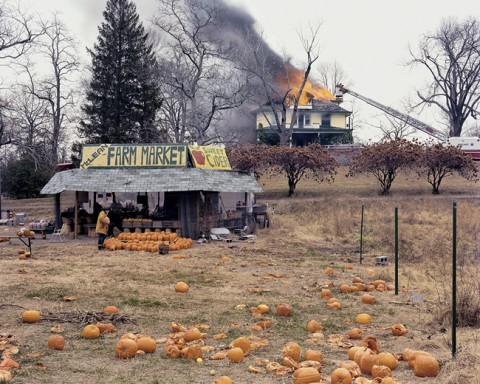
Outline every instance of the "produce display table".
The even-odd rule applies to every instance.
[[[32,250],[31,243],[31,239],[30,237],[26,237],[15,235],[12,235],[8,236],[0,236],[0,240],[3,239],[5,239],[9,241],[13,238],[18,238],[28,249],[31,254]]]

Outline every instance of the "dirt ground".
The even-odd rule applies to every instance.
[[[444,214],[454,198],[458,201],[463,217],[469,216],[468,227],[460,237],[463,264],[478,268],[479,193],[476,185],[462,184],[461,190],[448,185],[441,201],[414,187],[414,180],[398,188],[394,197],[378,197],[370,180],[364,180],[357,191],[339,195],[333,186],[300,185],[296,198],[284,198],[285,184],[263,181],[265,193],[260,199],[276,206],[271,228],[257,230],[255,240],[195,244],[190,248],[163,255],[141,251],[97,251],[95,238],[83,237],[61,243],[35,238],[32,242],[32,258],[20,261],[17,250],[26,248],[17,238],[0,244],[0,353],[8,346],[18,346],[18,353],[11,356],[21,364],[14,372],[12,383],[170,383],[212,384],[220,375],[227,375],[237,384],[293,383],[292,372],[280,377],[265,369],[265,360],[281,363],[284,344],[294,341],[303,349],[321,350],[324,356],[321,372],[323,382],[329,382],[331,373],[347,356],[348,348],[362,341],[348,339],[347,332],[356,326],[362,330],[362,337],[375,336],[382,350],[399,356],[406,347],[433,353],[442,366],[437,378],[418,378],[403,360],[392,373],[398,383],[480,383],[480,333],[477,327],[460,327],[457,332],[457,356],[452,360],[450,323],[438,314],[449,309],[448,237],[439,230],[450,225],[450,213]],[[399,293],[373,291],[377,303],[371,305],[360,302],[363,292],[339,293],[339,287],[357,277],[366,283],[381,279],[393,285],[395,273],[394,265],[375,266],[375,257],[386,253],[392,262],[392,241],[384,242],[381,235],[391,234],[391,207],[400,206],[402,228],[412,228],[405,240],[404,254],[422,254],[421,258],[402,262],[399,272]],[[173,359],[163,353],[173,322],[188,327],[197,326],[203,333],[203,360]],[[127,332],[151,335],[157,342],[157,351],[124,361],[115,356],[114,345]],[[248,337],[255,348],[241,363],[209,359],[214,353],[225,350],[232,340],[242,336]],[[84,324],[99,321],[114,323],[117,331],[92,340],[80,336]],[[63,326],[66,345],[63,351],[48,350],[47,341],[55,325]],[[249,309],[265,303],[271,310],[263,316],[272,321],[271,328],[262,330],[251,329],[260,319]],[[31,215],[48,215],[51,206],[46,199],[21,203]],[[359,264],[359,209],[363,204],[366,210],[363,264]],[[343,306],[340,310],[329,310],[319,293],[328,287]],[[33,324],[22,323],[21,314],[25,309],[41,311],[41,321]],[[293,307],[293,317],[275,315],[275,306],[285,302]],[[322,324],[324,331],[318,334],[307,332],[306,325],[312,318]],[[409,329],[405,336],[393,336],[390,327],[399,322]],[[356,324],[355,319],[359,313],[368,313],[373,319],[369,325]],[[175,293],[174,286],[180,280],[190,285],[188,293]],[[117,315],[105,315],[102,308],[114,304],[121,312]],[[342,181],[344,189],[354,191],[350,181]],[[388,211],[388,220],[375,216]],[[65,301],[65,296],[75,296],[75,301]],[[435,237],[435,245],[430,245],[428,238]],[[324,273],[329,266],[334,274]],[[20,202],[7,201],[11,206]]]

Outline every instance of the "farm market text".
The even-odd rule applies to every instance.
[[[83,169],[93,167],[185,167],[187,163],[187,145],[149,144],[128,145],[116,144],[102,144],[100,145],[84,145],[82,149],[82,160],[79,167]]]

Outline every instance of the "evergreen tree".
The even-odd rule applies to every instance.
[[[93,50],[88,50],[92,58],[92,77],[86,96],[86,102],[82,108],[85,115],[84,119],[80,122],[79,133],[90,143],[120,143],[153,142],[156,138],[155,119],[157,111],[161,105],[158,86],[154,80],[154,72],[158,69],[152,45],[148,43],[148,36],[139,20],[135,4],[128,0],[108,0],[103,16],[105,20],[99,28],[99,35]]]

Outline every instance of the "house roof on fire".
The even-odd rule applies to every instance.
[[[263,191],[251,174],[233,171],[224,171],[195,168],[88,168],[86,169],[72,169],[56,173],[42,189],[40,194],[55,194],[65,191],[87,191],[96,192],[100,191],[115,192],[170,192],[199,191],[222,192],[250,192],[257,193]]]
[[[299,106],[299,110],[303,111],[306,110],[318,112],[339,113],[349,116],[352,112],[345,109],[339,106],[338,103],[327,101],[317,100],[313,99],[311,104]],[[262,106],[253,112],[270,110],[270,103],[267,103]],[[274,101],[274,105],[275,104],[281,105],[281,101]]]

